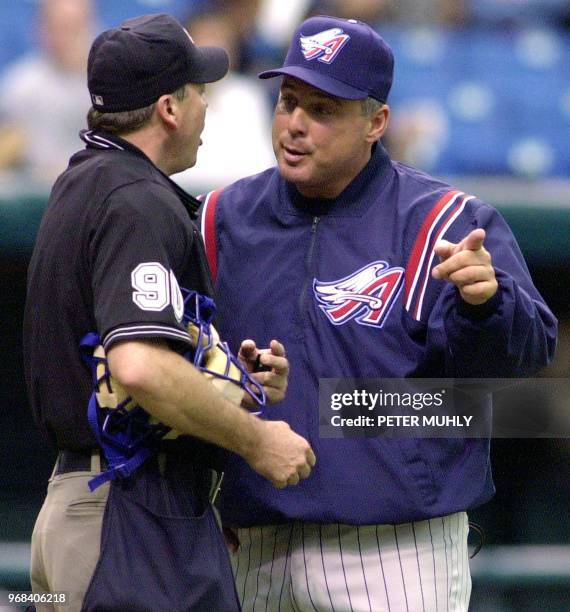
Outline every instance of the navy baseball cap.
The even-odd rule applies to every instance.
[[[301,24],[294,34],[282,68],[262,72],[258,76],[263,79],[286,75],[296,78],[336,97],[355,100],[371,97],[386,103],[393,79],[394,57],[391,49],[381,36],[367,24],[353,19],[344,19],[326,16],[310,17]]]
[[[138,109],[152,104],[162,95],[173,92],[187,83],[207,83],[219,80],[228,72],[229,59],[225,50],[218,47],[199,47],[195,45],[189,34],[177,20],[166,14],[151,14],[127,20],[118,28],[114,28],[101,33],[92,44],[88,60],[88,87],[94,109],[104,112],[117,112]]]

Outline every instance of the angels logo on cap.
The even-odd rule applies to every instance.
[[[315,16],[304,21],[297,29],[293,36],[282,67],[264,71],[258,75],[263,79],[286,75],[302,81],[332,96],[350,100],[359,100],[371,97],[385,103],[392,84],[394,61],[393,53],[389,46],[375,30],[365,23],[354,19],[345,19],[327,16]]]
[[[351,37],[344,33],[342,29],[338,28],[331,28],[309,36],[300,36],[301,49],[306,60],[310,60],[317,59],[322,62],[331,63],[335,58],[346,43]]]

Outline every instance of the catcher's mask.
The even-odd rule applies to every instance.
[[[263,386],[253,379],[241,363],[232,353],[227,343],[221,341],[217,332],[212,323],[216,313],[216,306],[212,299],[199,293],[181,288],[184,301],[184,311],[183,320],[193,341],[193,348],[186,354],[186,358],[198,369],[206,375],[233,383],[240,390],[248,394],[261,409],[266,404],[266,398]]]
[[[112,376],[104,349],[97,333],[89,333],[81,341],[83,356],[92,369],[94,388],[88,407],[88,420],[99,445],[103,450],[109,466],[108,470],[89,481],[89,487],[92,491],[106,481],[129,476],[149,457],[157,451],[160,440],[179,437],[180,433],[157,421],[130,397],[120,383]],[[260,410],[253,414],[259,414],[266,401],[266,396],[262,385],[253,379],[242,364],[231,352],[227,344],[220,341],[219,336],[212,323],[216,310],[213,300],[196,292],[183,289],[184,311],[183,319],[194,346],[183,355],[230,401],[240,405],[245,392],[252,398]]]

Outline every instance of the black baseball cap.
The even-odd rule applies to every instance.
[[[151,14],[127,20],[118,28],[114,28],[101,33],[92,44],[88,60],[88,86],[94,108],[103,112],[117,112],[137,109],[150,105],[162,95],[173,92],[187,83],[209,83],[219,80],[228,72],[229,59],[225,50],[219,47],[197,47],[185,28],[175,19],[168,14]]]
[[[308,19],[301,24],[294,34],[282,68],[262,72],[258,76],[263,79],[286,75],[296,78],[329,94],[340,98],[357,100],[372,97],[382,102],[386,102],[393,80],[394,58],[391,48],[375,30],[365,23],[354,19],[344,19],[326,16],[316,16]]]

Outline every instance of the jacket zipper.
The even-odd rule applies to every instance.
[[[311,229],[311,238],[308,251],[307,250],[306,265],[306,271],[305,278],[299,298],[299,311],[302,321],[303,317],[303,310],[307,288],[310,281],[310,274],[311,266],[316,240],[317,227],[321,217],[315,216],[313,219]]]

